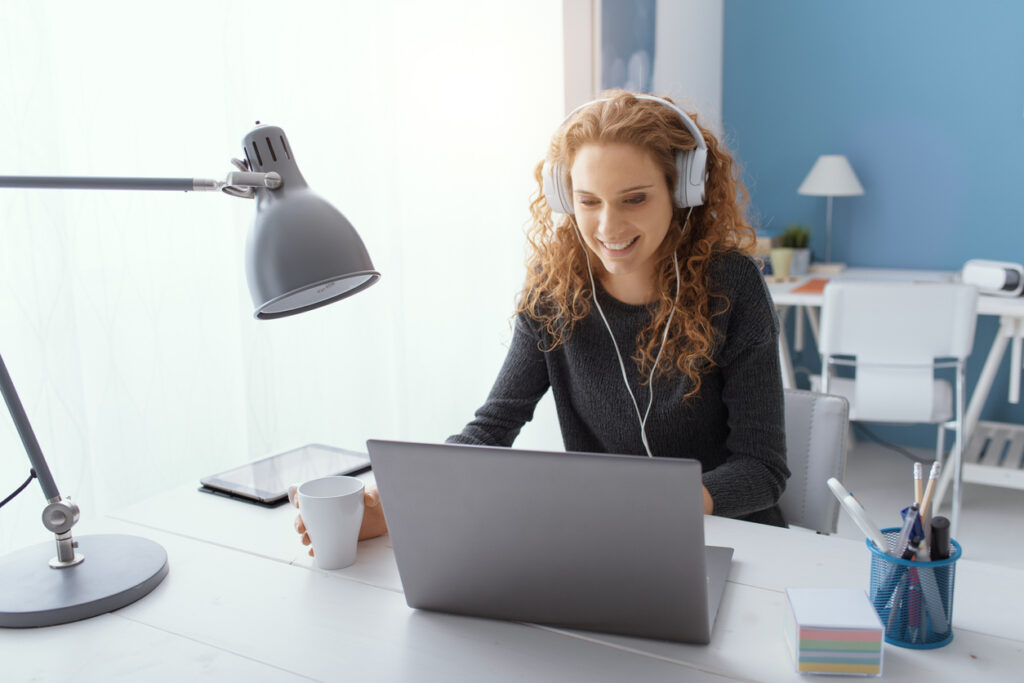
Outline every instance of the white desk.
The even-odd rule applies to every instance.
[[[696,646],[414,611],[406,606],[387,536],[361,543],[356,564],[344,570],[324,571],[314,568],[291,527],[293,508],[267,510],[200,493],[188,485],[103,519],[79,524],[83,533],[116,532],[145,536],[163,544],[169,554],[170,574],[151,595],[121,610],[88,621],[43,629],[0,631],[3,680],[199,680],[525,681],[730,681],[808,681],[795,672],[783,636],[785,586],[867,587],[870,554],[862,543],[795,530],[783,530],[714,517],[706,518],[707,543],[734,546],[735,558],[710,646]],[[1018,617],[1024,572],[964,560],[957,564],[953,643],[935,651],[916,651],[886,645],[884,680],[1017,680],[1024,657],[1024,621]]]
[[[999,316],[1000,326],[989,350],[981,373],[967,404],[965,418],[963,481],[1024,489],[1024,427],[991,422],[981,422],[980,417],[1008,345],[1011,349],[1010,379],[1008,401],[1015,404],[1020,402],[1022,359],[1022,345],[1024,341],[1024,297],[1004,297],[981,295],[978,299],[978,316]],[[817,312],[823,301],[823,294],[792,292],[809,279],[818,277],[833,280],[869,280],[883,282],[912,281],[951,281],[955,273],[943,271],[851,268],[836,275],[810,275],[798,281],[768,284],[782,323],[791,307],[797,312],[793,347],[802,351],[804,330],[802,312],[806,315],[812,333],[817,340]],[[783,323],[780,339],[780,356],[784,387],[796,387],[795,377]],[[991,440],[988,452],[998,454],[1007,449],[1006,457],[997,462],[982,457],[986,440]],[[970,440],[976,434],[983,438]]]

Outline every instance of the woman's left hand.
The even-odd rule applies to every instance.
[[[714,503],[709,492],[706,487],[702,486],[703,510],[704,514],[709,515],[713,514]]]

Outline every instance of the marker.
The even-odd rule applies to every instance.
[[[932,539],[930,554],[930,559],[934,561],[948,559],[950,552],[950,520],[943,516],[934,516],[930,523],[930,528]]]
[[[930,550],[930,557],[932,561],[947,560],[950,555],[950,520],[942,516],[934,516],[929,526],[932,537],[932,542]],[[944,614],[951,610],[951,606],[947,601],[947,597],[952,597],[948,592],[948,586],[951,572],[936,568],[933,573],[936,580],[936,589],[940,599],[938,603],[942,608]]]
[[[865,535],[883,554],[888,552],[888,543],[885,537],[874,523],[868,516],[862,505],[857,500],[835,477],[827,479],[829,487],[842,506]]]
[[[922,567],[917,571],[927,613],[931,621],[932,629],[935,633],[943,634],[949,631],[949,625],[941,593],[936,578],[936,569],[929,567]],[[920,545],[915,559],[922,562],[927,561],[928,555]]]

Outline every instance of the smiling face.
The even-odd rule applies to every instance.
[[[578,150],[570,170],[575,216],[585,244],[598,258],[601,265],[593,270],[608,292],[621,301],[633,304],[647,303],[655,298],[655,271],[658,251],[669,229],[673,213],[673,202],[664,174],[647,151],[629,144],[612,143],[608,144],[586,144]]]

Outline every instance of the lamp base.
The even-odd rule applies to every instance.
[[[85,619],[121,608],[147,595],[161,582],[168,572],[167,555],[162,546],[148,539],[126,535],[88,535],[77,538],[79,551],[84,557],[84,561],[74,566],[56,569],[50,567],[49,562],[56,550],[52,541],[25,548],[0,558],[0,627],[18,628],[48,626]]]

